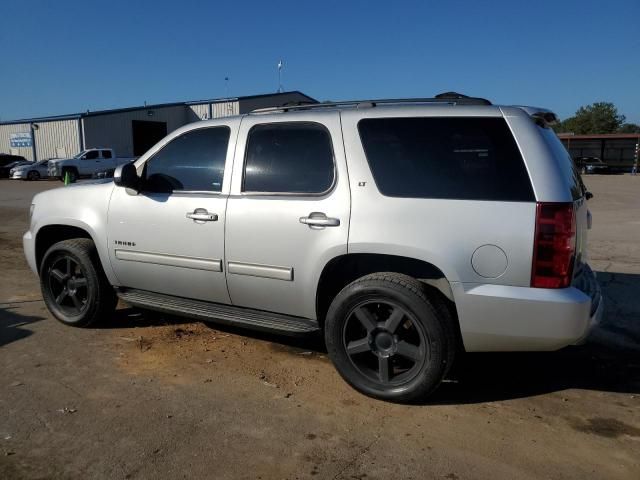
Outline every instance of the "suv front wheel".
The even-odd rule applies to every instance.
[[[96,249],[92,240],[84,238],[78,238],[59,242],[50,247],[45,254],[40,269],[40,276],[41,288],[44,300],[48,308],[58,320],[65,324],[80,327],[85,327],[95,323],[100,320],[109,318],[114,311],[117,303],[117,297],[101,268]]]
[[[414,278],[401,274],[385,272],[367,275],[349,284],[336,296],[328,311],[325,326],[325,339],[329,355],[341,376],[356,389],[372,397],[399,402],[413,402],[422,400],[438,387],[453,362],[456,344],[454,339],[452,319],[448,309],[436,296],[428,296],[425,286]]]

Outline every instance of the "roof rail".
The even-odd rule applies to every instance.
[[[255,109],[249,113],[255,113],[282,112],[323,108],[349,107],[362,108],[370,108],[375,107],[379,104],[438,104],[461,105],[492,105],[490,101],[483,98],[474,97],[470,97],[454,92],[446,92],[430,98],[381,99],[363,100],[356,100],[316,103],[311,103],[289,104],[283,106]]]

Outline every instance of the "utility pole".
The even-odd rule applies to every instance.
[[[283,92],[282,81],[282,69],[284,65],[282,59],[279,61],[277,65],[278,71],[278,93],[282,93]]]
[[[229,95],[229,77],[226,77],[224,78],[225,82],[225,96],[226,98],[230,98]]]

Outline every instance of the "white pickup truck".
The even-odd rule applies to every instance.
[[[82,151],[73,157],[70,158],[50,160],[48,166],[49,177],[61,179],[63,182],[66,176],[70,182],[75,182],[78,178],[85,177],[91,177],[94,173],[105,170],[112,170],[120,165],[134,160],[134,157],[116,157],[114,150],[107,148],[90,148]]]

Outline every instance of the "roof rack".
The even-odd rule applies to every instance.
[[[354,100],[333,102],[313,103],[303,102],[296,104],[289,104],[277,107],[272,107],[256,109],[249,113],[255,113],[282,112],[323,108],[349,107],[362,108],[370,108],[375,107],[379,104],[438,104],[461,105],[493,105],[490,101],[486,99],[477,97],[470,97],[454,92],[446,92],[430,98],[381,99],[365,100]]]

